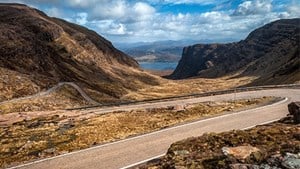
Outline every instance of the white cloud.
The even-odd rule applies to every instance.
[[[290,17],[300,17],[300,4],[294,3],[295,4],[291,4],[291,5],[287,7],[287,12],[288,12]]]
[[[124,17],[126,13],[126,11],[128,7],[125,1],[121,0],[116,0],[118,1],[113,1],[110,3],[99,3],[94,5],[96,6],[91,7],[91,18],[89,19],[118,19]]]
[[[105,0],[104,1],[102,0],[67,0],[65,1],[68,6],[79,8],[88,8],[93,6],[98,3],[109,2]]]
[[[215,23],[222,22],[230,20],[229,14],[228,16],[227,14],[216,11],[211,11],[213,12],[207,12],[200,14],[200,16],[199,17],[202,22],[209,23]]]
[[[155,13],[155,9],[151,6],[145,3],[141,2],[137,2],[133,7],[134,10],[136,14],[141,15],[151,15]]]
[[[227,0],[148,0],[149,2],[154,4],[158,3],[173,4],[200,4],[205,5],[214,4],[221,3]]]
[[[250,15],[261,14],[265,14],[271,12],[272,8],[272,0],[256,0],[252,1],[246,1],[240,4],[236,10],[235,9],[234,15]]]
[[[75,18],[75,22],[81,25],[84,25],[89,21],[87,20],[88,14],[84,12],[81,13],[78,13],[77,16],[77,18]]]
[[[56,17],[61,17],[65,15],[61,12],[63,11],[59,11],[61,10],[55,7],[53,7],[48,9],[47,8],[46,12],[49,16]]]
[[[221,39],[234,39],[239,40],[245,38],[249,32],[258,27],[275,20],[282,18],[289,18],[300,17],[300,6],[299,1],[287,0],[283,2],[275,0],[242,0],[240,4],[234,10],[232,7],[233,0],[68,0],[64,1],[56,0],[5,0],[0,0],[0,2],[22,2],[39,7],[45,11],[48,15],[63,18],[77,23],[78,24],[87,26],[91,29],[93,29],[110,40],[120,42],[151,41],[173,39],[173,40],[186,39],[208,39],[217,41]],[[160,12],[160,7],[167,5],[171,6],[175,4],[192,4],[216,6],[213,11],[205,12],[181,13],[177,11]],[[217,8],[225,4],[230,6]]]
[[[101,33],[102,32],[106,32],[104,33],[111,36],[122,35],[128,35],[132,33],[130,32],[128,32],[126,27],[127,26],[121,23],[118,23],[113,20],[103,20],[101,21],[94,21],[91,23],[90,24]]]

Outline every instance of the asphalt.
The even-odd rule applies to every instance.
[[[148,104],[148,103],[136,105],[122,105],[122,106],[94,109],[93,112],[100,113],[111,111],[136,109],[143,108],[163,107],[173,105],[194,103],[204,101],[217,101],[268,96],[285,97],[286,99],[274,104],[249,110],[242,111],[215,117],[190,123],[169,128],[155,132],[127,139],[98,146],[79,151],[66,154],[21,165],[12,168],[33,169],[81,169],[85,168],[90,169],[106,169],[125,168],[134,165],[151,158],[159,156],[165,153],[170,145],[174,142],[190,137],[199,136],[207,132],[220,132],[235,129],[243,129],[255,126],[256,125],[270,122],[282,118],[288,113],[287,104],[295,100],[300,100],[300,89],[272,89],[270,90],[265,90],[245,92],[197,98],[172,101],[168,101]]]
[[[11,103],[23,100],[38,98],[44,96],[48,95],[53,92],[57,90],[63,86],[66,85],[70,86],[77,90],[82,97],[87,101],[92,104],[96,104],[94,105],[100,104],[94,100],[87,95],[78,85],[73,82],[61,82],[56,85],[52,87],[45,91],[42,91],[33,95],[17,98],[1,102],[0,101],[0,105],[3,104]]]

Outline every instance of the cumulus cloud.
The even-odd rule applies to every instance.
[[[128,3],[123,3],[122,6],[122,15],[110,16],[105,18],[110,18],[108,21],[100,18],[93,25],[96,30],[110,39],[114,41],[132,42],[137,41],[151,41],[171,39],[175,40],[184,39],[208,39],[218,41],[226,41],[237,40],[245,38],[250,31],[269,22],[282,18],[289,18],[298,16],[299,18],[300,14],[296,12],[299,11],[296,5],[291,6],[287,6],[284,10],[279,12],[273,11],[273,5],[271,0],[265,0],[243,1],[234,9],[223,11],[218,10],[214,11],[198,13],[174,13],[170,12],[166,13],[161,13],[154,8],[151,4],[160,3],[172,3],[176,4],[185,3],[213,3],[204,0],[194,1],[183,0],[179,1],[166,0],[162,2],[161,0],[154,0],[150,1]],[[260,18],[256,16],[260,14]]]
[[[58,8],[54,7],[48,9],[46,9],[46,13],[49,13],[47,14],[53,17],[63,17],[64,15],[62,11]]]
[[[67,0],[63,1],[59,0],[0,0],[0,2],[18,2],[25,3],[45,11],[48,15],[58,17],[89,27],[114,42],[127,42],[146,41],[190,39],[199,40],[207,39],[213,41],[239,40],[246,37],[249,32],[258,27],[275,20],[282,18],[289,18],[300,17],[300,6],[299,1],[287,0],[280,1],[272,0],[172,0],[79,0]],[[212,6],[210,10],[199,10],[199,12],[194,12],[169,11],[161,11],[160,8],[164,6],[177,6],[196,4],[198,8]]]
[[[65,1],[68,6],[79,8],[88,8],[93,6],[98,3],[102,3],[104,1],[102,0],[98,1],[100,0],[67,0]]]
[[[207,5],[212,4],[221,3],[227,0],[149,0],[147,1],[154,4],[157,3],[173,4],[198,4]]]
[[[84,25],[89,21],[87,20],[88,14],[84,12],[80,12],[82,13],[78,13],[76,19],[75,17],[75,22],[81,25]]]
[[[298,3],[295,3],[291,4],[291,5],[287,7],[287,13],[288,13],[290,17],[300,17],[300,4],[299,3],[297,4]]]
[[[92,7],[91,11],[91,15],[90,19],[96,19],[100,20],[105,19],[119,19],[125,16],[126,14],[126,10],[127,10],[129,6],[127,5],[125,1],[121,0],[119,1],[113,1],[110,3],[102,3],[96,4]]]
[[[155,11],[155,9],[151,6],[145,3],[141,2],[136,2],[138,3],[134,4],[133,8],[136,13],[136,14],[141,15],[152,15]]]
[[[255,0],[253,1],[246,1],[240,4],[236,10],[235,9],[234,15],[249,15],[262,14],[271,12],[272,8],[272,0]]]

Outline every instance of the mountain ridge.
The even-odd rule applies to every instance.
[[[168,78],[175,79],[180,79],[194,77],[214,78],[224,76],[230,74],[239,73],[236,77],[247,76],[256,76],[257,78],[253,83],[248,85],[259,84],[259,85],[268,84],[292,83],[300,80],[299,59],[300,20],[298,17],[294,19],[285,19],[272,22],[251,32],[246,39],[238,42],[223,44],[198,44],[184,48],[182,57],[176,69]]]
[[[95,32],[84,27],[56,18],[49,17],[41,11],[22,4],[6,4],[2,3],[0,6],[0,41],[4,43],[0,43],[0,66],[3,76],[10,78],[5,80],[0,79],[0,87],[4,94],[0,96],[0,100],[6,100],[17,97],[33,94],[62,82],[75,82],[93,97],[96,97],[101,102],[103,98],[116,99],[120,98],[129,91],[136,90],[146,85],[155,85],[159,84],[159,80],[155,77],[141,70],[137,62],[127,55],[115,48],[112,43],[102,37]],[[25,82],[16,84],[16,81]]]

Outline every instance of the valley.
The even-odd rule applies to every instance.
[[[299,142],[298,125],[291,122],[274,122],[286,116],[288,103],[300,100],[300,57],[299,53],[300,19],[296,18],[275,20],[255,29],[244,39],[237,42],[223,43],[207,40],[208,44],[199,44],[200,40],[171,40],[151,42],[142,42],[135,44],[117,42],[118,49],[106,37],[114,37],[118,35],[105,34],[101,35],[92,29],[72,20],[52,17],[42,11],[27,5],[14,3],[0,3],[0,168],[59,168],[63,167],[68,168],[173,168],[177,166],[185,168],[201,166],[227,166],[237,162],[231,159],[216,164],[215,156],[210,156],[214,163],[197,162],[198,156],[192,164],[183,159],[185,152],[194,153],[198,150],[189,151],[188,145],[201,147],[205,142],[200,138],[201,146],[198,141],[176,142],[189,137],[196,137],[208,132],[221,132],[233,130],[241,130],[242,135],[248,138],[249,133],[254,132],[256,137],[268,137],[266,133],[259,135],[260,129],[244,130],[255,126],[272,122],[280,127],[264,128],[264,131],[283,130],[291,134],[292,145]],[[284,153],[289,152],[282,146],[273,148]],[[284,141],[284,134],[278,134],[275,138]],[[225,138],[233,139],[231,134],[220,134]],[[220,137],[209,133],[209,138]],[[220,149],[216,149],[219,154],[213,154],[221,157]],[[220,140],[215,140],[212,144],[218,144]],[[149,159],[154,159],[154,162],[146,163]],[[186,149],[176,151],[177,147]],[[119,25],[119,34],[123,25]],[[231,146],[224,143],[220,143],[223,146]],[[98,23],[98,27],[106,26]],[[296,147],[294,153],[300,149]],[[86,22],[92,19],[87,17]],[[237,144],[253,142],[249,141]],[[272,152],[268,148],[267,153]]]

